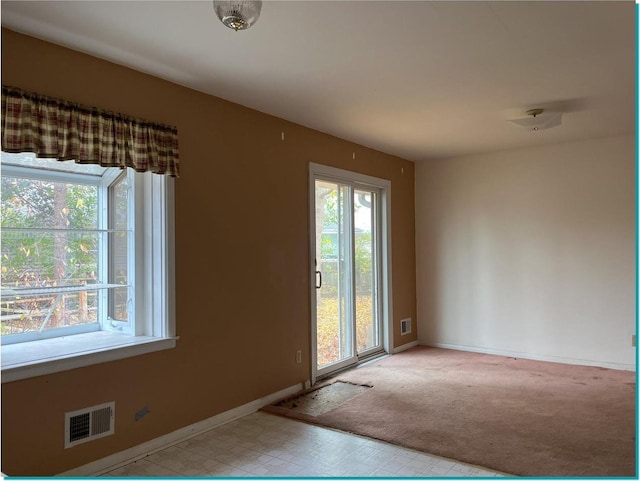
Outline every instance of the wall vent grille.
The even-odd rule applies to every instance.
[[[115,402],[111,402],[67,413],[65,413],[65,448],[67,448],[86,442],[113,434],[114,432],[115,406]]]
[[[411,318],[409,318],[401,320],[401,335],[410,334],[411,332]]]

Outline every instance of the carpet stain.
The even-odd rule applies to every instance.
[[[294,410],[299,413],[305,414],[313,416],[318,416],[329,412],[371,389],[374,386],[366,384],[358,384],[339,380],[332,383],[282,401],[274,405],[284,408]]]

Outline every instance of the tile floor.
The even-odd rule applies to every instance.
[[[262,412],[256,412],[153,454],[107,473],[103,476],[121,476],[144,477],[150,476],[223,477],[394,477],[491,477],[504,475],[494,471],[399,447],[379,441],[307,424]]]

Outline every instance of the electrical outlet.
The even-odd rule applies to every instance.
[[[636,334],[632,335],[632,347],[636,347],[636,335],[634,335]]]
[[[297,350],[296,353],[296,363],[298,363],[298,364],[302,362],[301,350]]]

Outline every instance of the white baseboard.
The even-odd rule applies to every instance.
[[[290,387],[209,418],[198,422],[125,450],[81,466],[72,469],[58,475],[63,477],[92,476],[98,476],[142,458],[152,453],[187,440],[204,432],[254,412],[261,408],[278,400],[292,395],[302,390],[304,383]]]
[[[392,352],[394,354],[396,354],[416,346],[418,345],[418,341],[416,340],[411,342],[410,342],[394,348]]]
[[[485,348],[473,346],[469,346],[441,343],[420,343],[420,345],[448,349],[489,354],[526,359],[577,365],[600,367],[619,370],[636,371],[636,366],[632,364],[604,362],[598,361],[562,357],[558,356],[540,355],[507,350]]]

